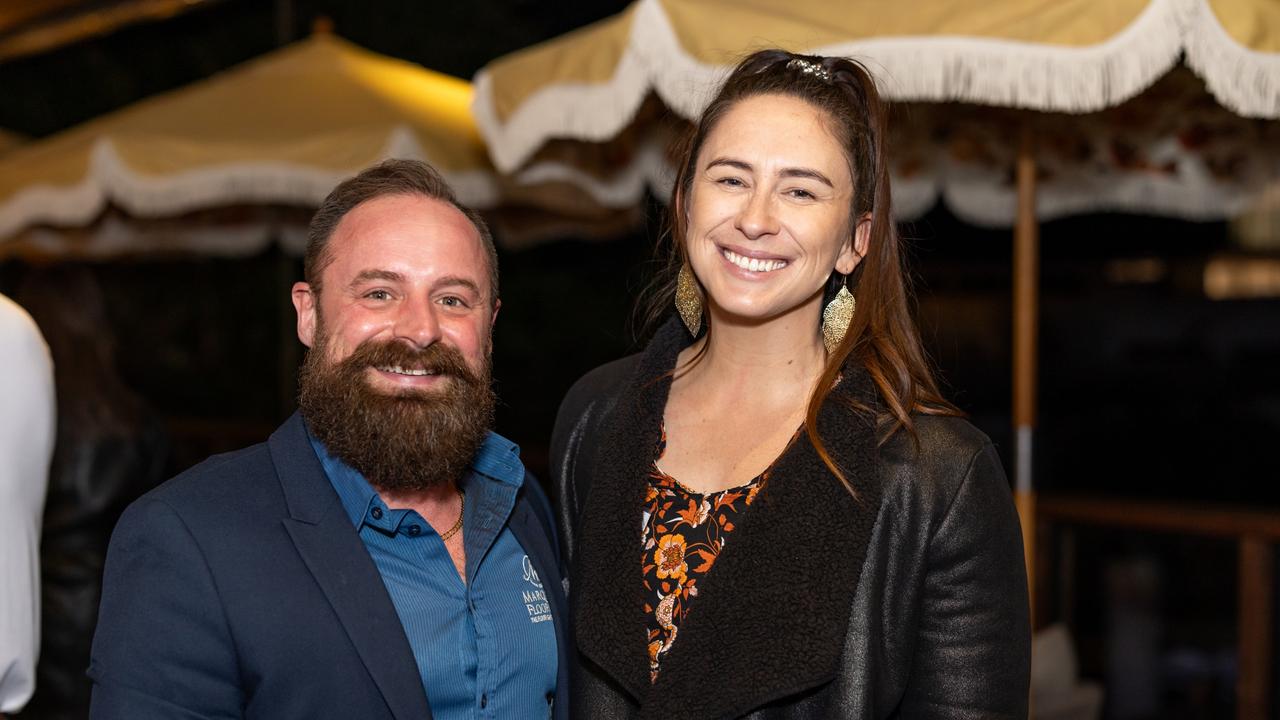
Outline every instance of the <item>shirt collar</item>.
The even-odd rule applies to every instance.
[[[373,487],[362,474],[328,451],[327,447],[311,433],[309,427],[303,422],[311,445],[352,524],[357,528],[371,519],[373,509],[377,507],[383,517],[375,518],[375,526],[394,533],[402,519],[402,511],[391,511],[383,502]],[[486,435],[472,461],[470,469],[477,475],[518,488],[523,485],[525,471],[519,456],[519,446],[490,430]],[[468,478],[460,478],[465,485]]]

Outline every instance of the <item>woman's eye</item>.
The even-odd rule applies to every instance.
[[[718,180],[716,183],[731,187],[742,187],[746,185],[741,179],[734,177],[725,177]]]
[[[815,195],[807,190],[796,188],[787,192],[794,198],[804,200],[810,200],[815,199]]]

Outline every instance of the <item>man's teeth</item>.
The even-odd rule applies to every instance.
[[[732,263],[745,270],[752,272],[768,272],[779,269],[786,266],[788,262],[781,260],[772,260],[753,258],[748,258],[737,254],[726,249],[722,251],[723,256]]]
[[[379,368],[380,370],[396,374],[415,376],[437,375],[436,371],[431,369],[404,368],[399,366],[387,366]]]

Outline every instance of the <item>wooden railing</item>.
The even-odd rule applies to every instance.
[[[1133,530],[1224,538],[1236,541],[1238,562],[1238,644],[1237,719],[1249,720],[1269,717],[1272,670],[1272,648],[1274,567],[1273,546],[1280,541],[1280,512],[1268,512],[1242,508],[1075,497],[1042,497],[1037,504],[1037,557],[1034,589],[1037,608],[1045,608],[1049,594],[1053,529],[1055,525],[1080,525],[1107,526]]]

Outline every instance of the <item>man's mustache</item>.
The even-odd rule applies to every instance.
[[[345,370],[360,371],[371,368],[395,371],[423,372],[441,376],[452,376],[463,382],[474,385],[480,382],[476,372],[470,367],[457,349],[449,345],[439,342],[420,348],[401,341],[385,341],[365,340],[350,355],[339,363]]]

